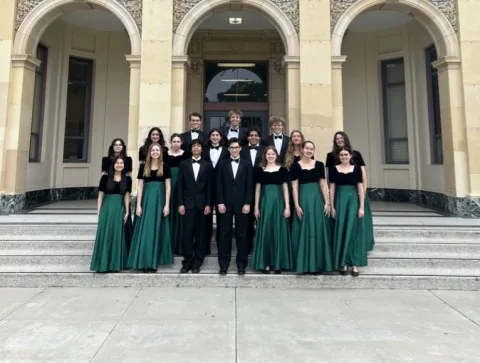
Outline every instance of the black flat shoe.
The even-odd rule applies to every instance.
[[[192,271],[193,274],[198,274],[200,271],[200,269],[198,268],[193,268]]]
[[[356,271],[352,271],[352,276],[354,277],[358,277],[359,275],[359,271],[358,270]]]
[[[220,275],[226,275],[227,274],[227,270],[225,269],[220,269],[219,272]]]
[[[282,274],[282,271],[280,270],[275,270],[275,272],[274,273],[278,275],[278,274]]]
[[[348,268],[340,270],[340,274],[344,276],[348,274]]]
[[[182,267],[180,271],[181,274],[184,274],[188,273],[189,270],[187,268],[183,267]]]
[[[245,273],[246,273],[244,269],[239,269],[238,271],[238,275],[245,275]]]

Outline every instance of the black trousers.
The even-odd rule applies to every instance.
[[[205,256],[205,233],[206,217],[204,214],[204,210],[194,209],[190,210],[186,210],[183,220],[183,242],[182,246],[184,259],[182,262],[183,267],[188,269],[199,268],[202,266]]]
[[[213,206],[212,210],[210,214],[206,216],[206,230],[204,236],[205,234],[205,255],[207,256],[211,254],[211,244],[213,233],[213,218],[215,212],[217,216],[217,227],[215,235],[215,240],[218,246],[219,239],[218,228],[218,216],[219,214],[216,206]]]
[[[248,253],[251,254],[253,250],[253,243],[255,235],[255,219],[253,207],[251,211],[248,215],[247,239],[248,247]]]
[[[219,231],[218,257],[220,269],[228,269],[231,260],[232,250],[233,224],[233,220],[235,217],[235,236],[237,249],[236,262],[237,268],[240,270],[244,270],[248,264],[248,243],[247,238],[248,214],[236,213],[227,210],[227,212],[223,214],[218,213],[217,218],[218,222],[217,227]]]

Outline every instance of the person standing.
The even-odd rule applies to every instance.
[[[182,248],[184,259],[182,263],[181,273],[186,273],[190,270],[194,273],[199,273],[205,257],[205,246],[206,216],[211,213],[212,186],[213,168],[210,162],[201,159],[203,146],[199,139],[192,141],[190,148],[193,157],[184,161],[180,164],[178,179],[178,187],[177,202],[179,214],[183,216],[183,244]]]
[[[339,154],[340,164],[332,167],[330,171],[330,199],[332,207],[331,213],[334,220],[333,247],[333,268],[339,270],[343,276],[348,273],[348,266],[352,266],[352,276],[359,276],[358,267],[367,266],[367,254],[368,246],[363,234],[360,230],[365,227],[360,223],[365,214],[364,210],[365,192],[363,187],[362,174],[360,167],[352,164],[353,151],[345,147],[339,149]],[[368,232],[373,234],[373,230]]]
[[[240,158],[241,145],[238,139],[233,138],[228,141],[228,149],[230,153],[230,158],[219,162],[216,175],[216,202],[218,210],[219,246],[219,263],[220,269],[219,273],[222,275],[226,274],[231,260],[233,229],[233,219],[235,219],[235,234],[237,250],[236,263],[239,275],[244,275],[248,262],[248,250],[247,233],[248,215],[250,211],[253,195],[253,174],[251,163]]]
[[[160,128],[156,127],[152,127],[149,131],[148,135],[143,144],[139,149],[139,164],[144,164],[148,155],[148,150],[149,152],[150,147],[154,142],[160,145],[162,153],[168,151],[168,149],[165,145],[165,141],[163,133]]]
[[[257,128],[251,128],[248,133],[248,147],[243,147],[240,153],[240,157],[247,161],[251,163],[253,169],[254,168],[259,165],[262,160],[263,153],[265,149],[265,146],[261,145],[260,140],[261,142],[260,132]],[[253,248],[253,242],[255,234],[255,220],[254,211],[252,207],[249,214],[247,237],[248,243],[248,251],[250,255]],[[252,194],[255,198],[255,184],[253,184],[253,192]],[[252,200],[252,205],[254,205],[254,200]]]
[[[202,124],[202,114],[194,112],[189,115],[190,128],[191,129],[181,134],[181,137],[183,141],[182,145],[182,149],[187,150],[193,140],[199,140],[202,144],[206,144],[208,139],[206,133],[201,130]]]
[[[101,175],[97,205],[98,223],[95,242],[91,261],[90,270],[98,272],[119,272],[125,268],[128,256],[127,247],[127,240],[129,240],[128,231],[125,226],[129,218],[129,207],[132,182],[130,177],[124,174],[125,164],[124,159],[120,156],[115,156],[112,161],[112,165],[107,175]]]
[[[287,185],[288,178],[286,169],[280,165],[279,157],[274,146],[268,146],[262,156],[261,165],[255,169],[255,203],[254,213],[257,220],[257,226],[255,236],[255,241],[252,258],[252,267],[265,273],[269,273],[273,270],[278,274],[293,267],[290,230],[288,217],[290,217],[290,200]]]
[[[302,159],[292,167],[292,178],[293,196],[296,213],[293,221],[292,232],[294,263],[297,272],[309,274],[332,270],[332,263],[330,226],[328,218],[329,208],[328,189],[325,177],[325,169],[323,163],[311,159],[315,152],[315,144],[310,141],[305,141],[302,146]]]
[[[285,128],[285,121],[282,117],[276,116],[272,116],[269,121],[269,126],[272,134],[267,137],[265,143],[270,146],[274,146],[278,154],[279,154],[281,163],[283,163],[289,144],[290,138],[286,135],[283,132]]]
[[[235,137],[239,142],[241,146],[246,145],[247,141],[248,129],[240,127],[242,115],[242,111],[238,109],[231,109],[228,115],[230,123],[230,126],[223,126],[220,128],[223,138],[227,141]]]
[[[127,265],[130,269],[142,270],[146,273],[156,272],[159,265],[174,264],[172,249],[170,237],[170,225],[168,216],[170,212],[171,182],[171,175],[169,166],[163,162],[163,156],[160,144],[154,143],[150,145],[145,164],[141,164],[138,173],[137,202],[136,213],[137,217],[135,221],[131,249]]]
[[[102,174],[108,174],[112,166],[113,159],[119,156],[123,158],[124,162],[124,172],[127,176],[131,176],[133,168],[132,158],[127,155],[127,149],[124,140],[120,138],[116,138],[112,140],[112,141],[110,146],[108,150],[108,156],[102,158],[102,164],[101,168]]]

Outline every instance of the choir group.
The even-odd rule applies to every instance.
[[[184,133],[171,135],[169,149],[166,145],[161,129],[153,127],[139,150],[138,186],[135,206],[131,206],[132,174],[132,159],[126,155],[126,145],[121,138],[114,139],[102,164],[97,207],[99,219],[91,266],[93,272],[118,272],[127,268],[153,274],[160,265],[174,264],[174,255],[184,256],[180,273],[199,273],[206,256],[211,254],[211,240],[215,238],[218,250],[219,274],[226,275],[231,261],[233,238],[235,233],[237,271],[239,275],[244,275],[251,255],[251,267],[263,273],[290,271],[307,274],[337,271],[343,274],[359,275],[358,267],[367,266],[367,254],[374,246],[372,215],[366,196],[367,178],[364,161],[360,152],[352,149],[348,136],[343,132],[337,132],[334,137],[332,151],[328,153],[325,164],[315,159],[315,144],[305,139],[301,131],[295,130],[288,136],[283,133],[285,122],[283,118],[274,116],[268,121],[272,132],[268,138],[262,140],[260,130],[240,128],[242,111],[235,109],[229,112],[230,126],[213,129],[207,134],[201,130],[203,117],[196,112],[189,115],[190,129]],[[214,214],[216,218],[216,229],[214,234]]]

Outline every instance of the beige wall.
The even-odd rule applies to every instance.
[[[79,27],[57,21],[46,30],[40,41],[49,48],[47,71],[47,82],[41,163],[28,163],[27,190],[36,190],[50,188],[96,186],[100,177],[101,157],[105,155],[112,139],[119,136],[127,140],[128,118],[129,66],[124,56],[130,53],[130,44],[128,35],[122,32],[103,32]],[[68,76],[68,59],[70,55],[94,60],[94,73],[93,96],[90,126],[89,163],[63,163],[63,138],[65,129],[66,100]]]
[[[347,60],[343,67],[344,130],[349,134],[354,148],[362,152],[366,162],[371,187],[407,189],[418,189],[443,193],[444,188],[443,181],[443,165],[431,165],[428,111],[424,49],[432,43],[430,36],[422,26],[413,20],[406,26],[369,33],[348,33],[342,44],[342,54],[347,56]],[[385,154],[381,84],[380,60],[404,57],[405,65],[408,137],[409,141],[409,157],[410,161],[408,165],[385,165]]]

